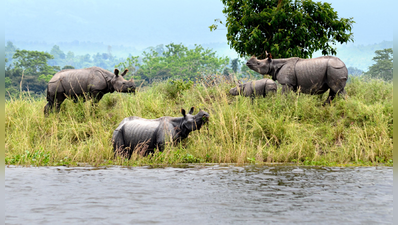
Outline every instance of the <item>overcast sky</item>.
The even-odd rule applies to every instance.
[[[5,40],[57,42],[83,41],[100,42],[108,44],[121,44],[141,48],[160,44],[177,43],[181,42],[187,45],[226,42],[226,29],[210,32],[208,27],[213,23],[214,19],[219,18],[225,21],[225,17],[222,12],[223,6],[221,0],[147,0],[143,1],[129,0],[69,0],[65,1],[45,0],[6,0],[5,5]],[[338,13],[339,17],[354,17],[355,24],[353,28],[355,44],[371,44],[378,43],[384,40],[393,41],[393,0],[375,1],[347,0],[329,0],[333,7]]]

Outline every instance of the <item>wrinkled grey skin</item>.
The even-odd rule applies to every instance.
[[[271,54],[267,54],[267,58],[263,60],[259,60],[255,57],[250,58],[246,64],[251,69],[261,74],[267,74],[271,75],[273,80],[279,82],[282,86],[282,92],[286,92],[288,90],[299,91],[308,94],[322,94],[330,89],[329,96],[325,103],[329,103],[334,99],[336,94],[345,95],[345,90],[344,90],[348,76],[348,71],[344,63],[339,58],[331,56],[326,56],[309,59],[294,58],[278,59],[272,59]]]
[[[111,93],[115,91],[122,92],[131,92],[135,93],[135,84],[133,80],[127,81],[122,77],[127,73],[127,69],[119,76],[119,69],[115,69],[113,73],[98,67],[90,67],[92,68],[78,69],[71,69],[63,70],[55,74],[49,82],[47,89],[47,100],[48,102],[44,109],[45,115],[49,112],[55,104],[58,111],[63,101],[68,97],[73,98],[76,100],[78,96],[89,96],[93,98],[94,102],[98,102],[106,93]]]
[[[133,151],[146,155],[154,152],[155,148],[163,152],[165,143],[174,142],[187,138],[190,132],[200,129],[204,123],[208,122],[209,116],[207,112],[200,110],[198,114],[192,115],[194,108],[193,106],[187,115],[184,109],[181,110],[183,117],[171,117],[167,116],[156,119],[146,119],[134,116],[126,118],[122,121],[113,133],[112,141],[113,143],[113,148],[115,155],[119,154],[130,159]]]
[[[264,79],[257,80],[248,82],[243,84],[239,84],[237,87],[230,89],[229,93],[235,96],[240,94],[246,97],[250,97],[259,96],[265,97],[267,94],[273,92],[274,94],[277,90],[277,85],[273,80],[269,79],[264,78]]]

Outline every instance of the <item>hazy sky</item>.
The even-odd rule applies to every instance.
[[[69,0],[65,1],[45,0],[5,0],[5,40],[56,42],[82,41],[101,42],[108,44],[121,44],[140,48],[173,42],[187,45],[226,42],[226,29],[210,32],[208,27],[213,23],[214,19],[219,18],[226,21],[222,12],[223,6],[221,0],[147,0],[143,1],[129,0]],[[394,0],[375,1],[347,0],[327,0],[338,13],[339,17],[353,17],[356,22],[353,29],[355,44],[371,44],[380,42],[384,40],[393,41],[393,30],[392,21],[393,9],[392,5]]]

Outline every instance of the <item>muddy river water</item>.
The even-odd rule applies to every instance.
[[[113,167],[103,168],[81,167],[32,167],[28,168],[5,167],[5,224],[190,224],[364,224],[393,224],[393,167],[322,168],[287,166],[251,166],[243,167],[212,165],[207,167],[195,166],[184,168],[153,168],[143,167],[133,168]]]

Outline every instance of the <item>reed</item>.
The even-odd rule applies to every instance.
[[[46,118],[42,112],[46,102],[44,98],[34,99],[26,95],[6,102],[5,117],[6,136],[5,141],[5,163],[19,165],[70,165],[89,164],[94,166],[103,165],[164,165],[184,163],[284,163],[297,163],[307,165],[375,165],[379,164],[392,165],[393,137],[393,85],[380,80],[366,80],[352,77],[346,87],[348,97],[344,99],[338,98],[330,105],[322,106],[326,93],[322,96],[289,93],[285,95],[280,93],[263,98],[252,99],[239,96],[230,96],[227,91],[235,85],[230,82],[214,82],[210,84],[203,81],[176,91],[177,86],[172,82],[157,83],[134,95],[116,93],[108,94],[94,107],[91,100],[86,102],[81,99],[76,103],[66,100],[63,104],[59,113],[52,113]],[[130,160],[114,158],[111,139],[114,130],[123,118],[133,115],[146,118],[157,118],[163,116],[180,116],[180,108],[188,109],[192,106],[202,109],[210,113],[210,122],[199,131],[192,132],[188,138],[180,143],[166,146],[165,151],[145,157],[135,153]]]

